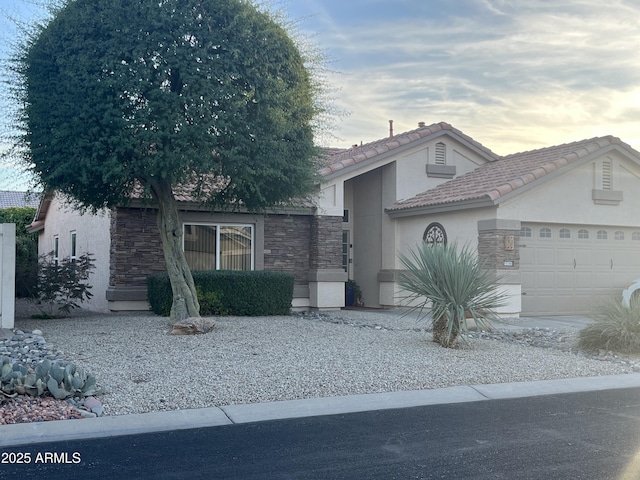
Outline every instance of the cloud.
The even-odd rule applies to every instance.
[[[427,18],[374,20],[343,31],[338,35],[319,35],[332,56],[338,58],[338,67],[344,74],[331,79],[340,89],[340,105],[353,113],[342,124],[338,136],[344,138],[343,146],[374,140],[387,135],[389,119],[394,119],[396,131],[414,129],[419,121],[448,121],[499,153],[507,153],[600,135],[615,134],[640,149],[639,91],[640,79],[640,6],[630,1],[613,1],[606,4],[593,1],[549,2],[535,1],[485,1],[467,2],[475,8],[473,16],[455,11]]]

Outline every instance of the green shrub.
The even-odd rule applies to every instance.
[[[36,213],[36,209],[32,207],[13,207],[0,210],[0,223],[16,223],[16,297],[32,297],[36,289],[38,269],[38,233],[26,233],[26,227],[32,223]]]
[[[602,349],[619,353],[634,354],[640,353],[640,304],[633,302],[630,308],[625,307],[620,299],[612,299],[600,306],[594,317],[595,321],[579,332],[578,347],[588,351],[593,351]]]
[[[200,315],[205,316],[210,316],[229,315],[222,301],[222,293],[218,291],[204,291],[199,285],[197,288],[197,295],[200,307]]]
[[[80,307],[79,303],[89,300],[93,295],[90,290],[92,286],[88,284],[88,280],[95,266],[95,260],[91,254],[86,253],[74,259],[66,258],[57,260],[53,259],[53,253],[39,256],[38,273],[38,280],[36,294],[37,304],[42,314],[37,318],[55,318],[69,314],[70,310]]]
[[[294,276],[286,273],[269,271],[196,271],[192,272],[201,306],[201,315],[224,315],[251,316],[288,315],[291,307],[293,296]],[[172,299],[172,293],[168,275],[165,272],[148,276],[148,300],[154,313],[165,316],[170,314]]]

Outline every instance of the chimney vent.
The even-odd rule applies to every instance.
[[[421,128],[425,127],[426,123],[425,125],[425,122],[422,121],[418,123],[418,127]]]
[[[389,138],[392,139],[393,139],[394,135],[393,130],[393,120],[389,120]]]

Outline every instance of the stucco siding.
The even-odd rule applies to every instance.
[[[446,232],[448,244],[455,242],[460,246],[467,245],[475,251],[478,245],[478,221],[495,218],[495,208],[484,208],[465,211],[461,211],[430,215],[398,218],[397,222],[399,235],[398,245],[399,251],[406,255],[409,251],[422,243],[425,230],[433,222],[440,223]],[[400,260],[396,260],[396,268],[401,268]]]
[[[40,232],[38,239],[39,254],[46,254],[53,251],[54,245],[54,237],[58,235],[59,258],[68,258],[71,253],[71,233],[76,232],[76,252],[78,256],[90,252],[95,259],[95,268],[89,280],[92,288],[93,297],[87,302],[81,304],[82,308],[95,311],[108,311],[108,306],[105,294],[109,281],[109,262],[110,240],[108,233],[110,221],[110,211],[102,211],[97,214],[81,214],[57,195],[52,201],[47,213],[45,229]]]
[[[524,222],[585,224],[635,226],[640,224],[636,211],[640,201],[640,178],[631,172],[638,167],[626,167],[626,162],[616,155],[614,167],[616,174],[614,178],[613,189],[622,192],[623,200],[617,205],[607,205],[597,204],[593,198],[593,191],[596,186],[596,162],[590,162],[547,181],[539,186],[500,204],[498,211],[499,218],[510,219],[518,219]]]
[[[382,217],[383,213],[382,193],[383,170],[379,169],[353,179],[354,204],[353,217],[354,232],[352,241],[353,245],[353,268],[354,278],[361,288],[365,305],[370,306],[379,306],[377,274],[382,267]]]

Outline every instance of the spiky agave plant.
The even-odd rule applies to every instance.
[[[459,248],[455,243],[433,246],[425,243],[409,251],[408,255],[400,254],[399,258],[405,270],[401,273],[399,285],[406,294],[402,297],[413,310],[417,310],[421,319],[430,317],[433,329],[433,340],[445,347],[453,347],[460,332],[468,331],[467,317],[472,318],[478,328],[487,329],[491,327],[491,322],[498,320],[496,310],[506,304],[506,295],[498,290],[497,285],[498,278],[489,270],[485,268],[477,255],[466,246]]]

